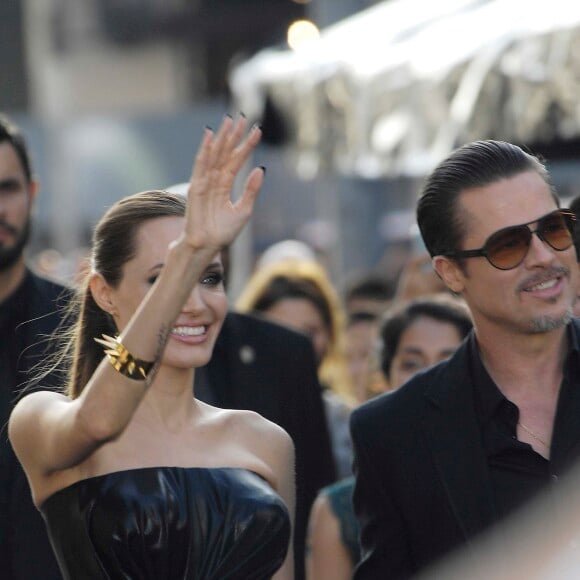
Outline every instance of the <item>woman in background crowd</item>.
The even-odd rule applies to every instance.
[[[397,303],[389,309],[382,323],[380,333],[380,366],[389,390],[397,389],[416,373],[451,356],[472,328],[472,324],[468,309],[463,302],[445,293]],[[320,493],[312,508],[309,527],[309,549],[306,563],[308,580],[345,580],[350,579],[360,556],[358,541],[358,526],[352,505],[352,493],[355,479],[351,477],[325,488]]]
[[[378,338],[380,327],[380,318],[374,314],[363,312],[359,312],[349,315],[346,331],[346,354],[354,391],[358,405],[386,390],[385,378],[376,363]]]
[[[374,271],[369,271],[352,279],[347,285],[343,294],[347,319],[346,334],[346,354],[357,403],[362,403],[372,396],[379,394],[385,390],[384,379],[376,364],[376,347],[381,318],[387,310],[394,295],[395,285]]]
[[[342,478],[352,473],[352,449],[348,425],[351,407],[356,401],[345,355],[344,322],[344,313],[338,296],[323,267],[314,260],[293,258],[266,264],[256,270],[237,301],[237,308],[241,311],[261,314],[273,321],[305,333],[311,338],[319,367],[319,377],[323,390],[323,395],[338,476]]]

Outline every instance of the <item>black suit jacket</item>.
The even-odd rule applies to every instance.
[[[355,452],[356,483],[353,498],[355,510],[361,525],[362,560],[355,575],[356,580],[389,580],[411,577],[460,545],[471,545],[471,540],[494,522],[491,483],[475,411],[473,386],[469,374],[469,349],[475,347],[475,337],[471,334],[451,359],[415,376],[404,387],[366,403],[354,411],[351,418],[351,431]]]
[[[219,407],[252,410],[284,428],[294,440],[296,456],[296,518],[294,544],[297,580],[304,577],[305,536],[310,507],[319,489],[335,480],[335,470],[311,342],[305,336],[273,323],[249,315],[229,312],[215,347],[211,361],[207,366],[196,371],[195,396]]]
[[[46,341],[64,318],[64,310],[72,295],[72,290],[28,272],[26,278],[16,292],[3,303],[0,324],[0,539],[0,576],[4,580],[30,580],[37,577],[46,580],[57,580],[62,578],[50,545],[43,519],[33,504],[27,479],[8,441],[6,425],[11,410],[21,394],[29,379],[36,372],[33,368],[51,352],[53,343]],[[44,378],[39,388],[56,388],[62,384],[62,378],[54,372]]]

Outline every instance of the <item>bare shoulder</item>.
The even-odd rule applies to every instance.
[[[279,491],[291,487],[295,460],[294,447],[292,439],[284,429],[255,412],[246,410],[219,409],[204,404],[201,408],[205,417],[206,425],[211,426],[211,432],[219,434],[216,442],[228,457],[228,462],[234,459],[232,464],[237,464],[257,472],[270,482],[273,488]],[[286,491],[287,496],[291,495]]]
[[[311,539],[322,539],[327,540],[331,537],[337,537],[340,535],[339,522],[332,508],[327,495],[319,493],[311,509],[309,524],[309,531],[311,535]]]
[[[70,399],[64,394],[48,390],[46,391],[36,391],[24,396],[15,406],[10,416],[9,423],[9,430],[14,428],[15,425],[19,425],[23,421],[31,420],[40,414],[45,412],[49,408],[54,405],[70,403]]]
[[[229,410],[232,414],[230,418],[233,428],[242,432],[249,437],[255,438],[261,441],[265,440],[269,445],[283,445],[292,444],[292,440],[288,434],[283,428],[259,414],[253,411],[243,410]]]
[[[291,438],[283,428],[254,411],[248,410],[226,409],[215,407],[203,402],[198,401],[206,420],[219,426],[222,432],[227,431],[230,437],[233,435],[256,438],[271,438],[282,443],[286,441],[291,443]]]
[[[36,448],[38,442],[43,436],[43,427],[45,423],[45,418],[49,416],[58,416],[58,410],[72,401],[63,394],[51,391],[35,391],[23,397],[15,406],[11,413],[8,423],[8,436],[15,451],[21,462],[31,449]]]
[[[244,410],[228,410],[220,409],[218,413],[214,418],[220,425],[220,430],[230,442],[235,442],[236,446],[248,451],[262,462],[277,470],[283,466],[294,464],[294,445],[290,436],[283,428],[254,411]]]

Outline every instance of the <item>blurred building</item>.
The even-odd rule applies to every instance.
[[[21,8],[13,10],[13,18],[21,18],[21,28],[25,31],[26,61],[30,75],[28,81],[29,99],[23,99],[23,105],[30,104],[35,113],[58,114],[60,109],[70,114],[75,112],[116,110],[127,108],[136,109],[169,110],[226,93],[227,71],[235,55],[248,56],[260,48],[281,41],[290,22],[304,15],[304,5],[288,0],[271,0],[264,2],[253,0],[92,0],[81,2],[74,0],[25,0]]]
[[[413,239],[393,230],[389,216],[412,212],[423,177],[439,159],[461,143],[478,138],[501,138],[524,145],[547,158],[559,191],[567,199],[580,194],[580,111],[577,100],[580,53],[580,7],[565,0],[555,0],[550,4],[508,0],[242,0],[3,0],[0,4],[0,110],[12,114],[28,134],[42,186],[32,248],[53,246],[65,254],[85,245],[93,223],[110,203],[134,191],[182,182],[189,176],[192,152],[206,123],[216,127],[224,111],[244,111],[252,121],[262,122],[265,139],[254,161],[268,166],[268,178],[252,226],[237,243],[240,271],[248,273],[259,251],[280,239],[295,238],[318,245],[336,280],[376,265],[396,273],[400,256],[403,261]],[[319,41],[289,51],[285,39],[291,23],[306,17],[320,27]]]
[[[67,112],[117,109],[121,107],[150,107],[154,109],[181,106],[203,99],[226,95],[228,72],[233,63],[246,59],[262,48],[284,43],[289,25],[294,21],[307,17],[323,27],[372,4],[371,0],[86,0],[3,0],[0,10],[2,85],[0,110],[31,111],[36,114],[51,113],[67,107]]]
[[[230,99],[228,78],[232,68],[267,46],[286,46],[287,28],[296,19],[310,18],[322,28],[371,5],[373,0],[83,0],[3,0],[0,4],[0,111],[7,112],[22,126],[30,142],[35,166],[42,185],[31,247],[34,252],[53,246],[62,254],[75,256],[79,247],[87,244],[94,221],[119,197],[139,190],[182,182],[189,176],[192,153],[205,124],[217,125],[224,111],[236,112],[237,104]],[[373,263],[383,250],[380,238],[369,248],[368,240],[348,232],[341,220],[346,198],[347,212],[365,219],[383,211],[384,201],[375,194],[382,184],[352,183],[331,177],[304,183],[286,161],[283,149],[270,142],[258,152],[256,162],[268,165],[268,183],[252,227],[238,243],[237,265],[247,274],[260,250],[279,239],[301,235],[330,253],[334,271],[340,276],[349,263]],[[361,231],[373,231],[365,224]],[[356,201],[365,198],[362,207]]]

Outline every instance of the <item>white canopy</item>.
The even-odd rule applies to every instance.
[[[347,174],[374,177],[389,175],[422,175],[458,144],[475,139],[493,137],[527,144],[575,137],[580,134],[580,2],[553,0],[549,2],[519,0],[387,0],[323,31],[320,38],[298,51],[266,49],[233,70],[229,84],[240,108],[253,117],[260,119],[267,97],[291,129],[291,139],[299,173],[309,177],[329,168]]]

